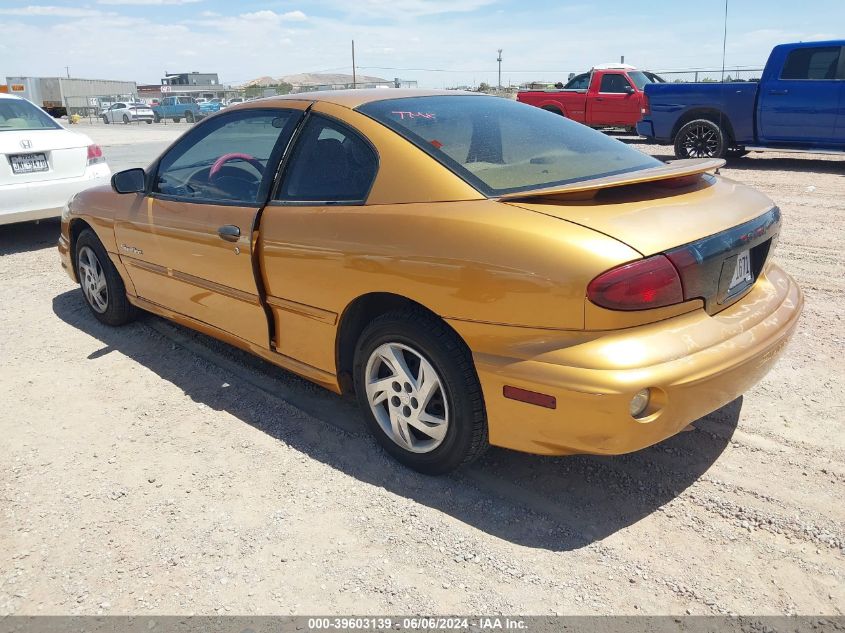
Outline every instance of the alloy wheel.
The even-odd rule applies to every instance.
[[[719,144],[719,139],[716,131],[711,127],[704,125],[696,125],[687,130],[683,143],[683,147],[688,157],[693,158],[702,158],[715,156],[718,150]]]
[[[391,342],[380,345],[371,354],[366,365],[365,386],[368,403],[378,424],[386,435],[403,449],[416,453],[428,453],[440,446],[446,435],[449,425],[449,413],[444,384],[434,367],[421,353],[404,344]]]
[[[92,309],[101,314],[106,312],[108,305],[108,289],[104,270],[94,251],[89,246],[84,246],[79,250],[78,261],[78,270],[80,274],[80,282],[85,297]]]

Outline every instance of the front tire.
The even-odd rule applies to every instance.
[[[108,124],[110,123],[109,118],[105,115],[102,116],[102,117],[104,124]]]
[[[187,111],[185,113],[185,118],[188,123],[194,123],[195,119],[193,112]]]
[[[125,125],[127,125],[130,123],[130,119],[129,118],[125,113],[122,118]]]
[[[727,151],[728,140],[725,131],[716,123],[706,119],[698,119],[686,123],[678,132],[675,139],[674,147],[676,157],[680,159],[695,158],[723,158]]]
[[[162,118],[157,112],[154,116],[155,123],[160,123],[162,120]]]
[[[385,450],[401,463],[424,474],[435,475],[447,473],[478,458],[488,448],[488,432],[482,392],[469,350],[456,333],[440,320],[418,310],[408,309],[387,313],[372,321],[361,334],[355,354],[354,373],[356,393],[371,431]]]
[[[90,229],[84,229],[76,240],[75,251],[76,271],[86,303],[96,318],[103,323],[112,326],[119,326],[129,322],[136,317],[136,309],[128,300],[124,283],[96,234]]]

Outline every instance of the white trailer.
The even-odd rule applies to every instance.
[[[136,101],[138,92],[136,82],[111,80],[85,79],[57,77],[19,77],[7,77],[7,85],[9,93],[25,98],[56,117],[68,114],[98,115],[101,103],[132,99]]]

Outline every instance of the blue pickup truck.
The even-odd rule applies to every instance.
[[[171,118],[173,121],[178,123],[182,118],[191,123],[204,117],[201,112],[200,107],[192,97],[184,96],[169,96],[163,98],[159,104],[153,107],[154,118],[157,123],[166,118]]]
[[[637,133],[659,143],[673,144],[677,158],[738,157],[752,150],[770,149],[833,152],[845,151],[845,40],[783,44],[774,48],[759,81],[718,83],[652,83],[646,85],[642,119],[637,125]]]

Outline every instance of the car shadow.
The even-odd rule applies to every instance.
[[[0,256],[9,255],[40,250],[47,248],[55,247],[58,241],[60,233],[60,218],[51,218],[45,220],[25,222],[4,225],[0,225]]]
[[[315,387],[259,359],[214,340],[145,313],[136,322],[121,328],[108,328],[94,319],[78,291],[69,291],[54,297],[52,305],[56,317],[100,341],[104,347],[88,357],[92,361],[116,350],[176,386],[195,401],[216,410],[228,412],[237,419],[350,476],[449,515],[484,532],[518,545],[564,552],[585,547],[631,525],[669,503],[707,471],[727,446],[736,428],[742,405],[741,398],[696,422],[694,431],[682,433],[656,446],[628,455],[609,457],[584,456],[542,457],[494,448],[474,464],[446,477],[426,477],[400,466],[385,454],[367,432],[357,408],[347,399]],[[266,416],[267,407],[257,406],[256,399],[267,398],[275,383],[295,401],[301,396],[318,398],[323,413],[315,420],[296,416]],[[185,364],[173,361],[173,354],[189,354],[194,343],[220,356],[220,364],[203,352],[203,358],[217,367],[200,371],[185,371]],[[176,331],[176,338],[161,336],[162,327]],[[232,388],[220,389],[221,372]],[[270,387],[259,387],[265,377]]]

